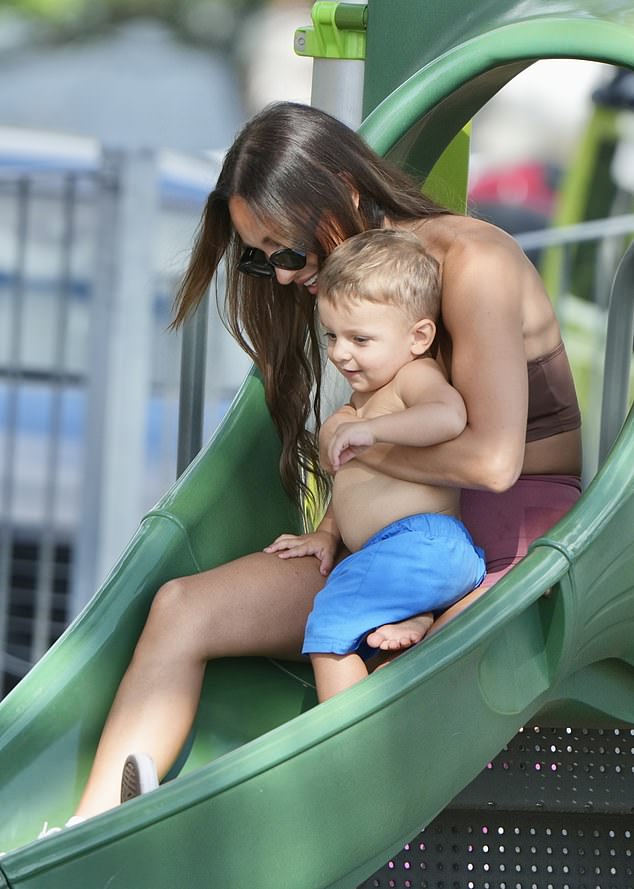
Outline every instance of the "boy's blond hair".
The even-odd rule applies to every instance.
[[[319,272],[318,296],[333,304],[349,301],[356,302],[362,300],[395,306],[401,309],[412,323],[425,318],[436,321],[440,311],[441,284],[438,263],[425,249],[415,235],[402,230],[375,229],[362,232],[347,239],[328,256]]]

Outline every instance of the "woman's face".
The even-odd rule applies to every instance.
[[[246,200],[238,195],[229,198],[229,211],[234,228],[244,244],[263,251],[267,258],[274,252],[284,247],[301,249],[303,245],[283,243],[273,229],[262,223],[250,208]],[[275,274],[277,281],[281,284],[288,284],[293,283],[305,287],[314,297],[317,293],[318,261],[316,254],[307,253],[305,266],[298,270],[287,270],[275,267]]]

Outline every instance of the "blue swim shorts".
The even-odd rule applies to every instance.
[[[330,653],[343,654],[357,651],[364,659],[377,652],[365,644],[365,636],[379,625],[402,620],[422,612],[443,610],[481,584],[486,570],[483,550],[475,546],[467,529],[457,518],[440,514],[421,514],[404,518],[390,524],[371,537],[361,549],[342,560],[331,573],[323,589],[317,594],[306,626],[303,653]]]

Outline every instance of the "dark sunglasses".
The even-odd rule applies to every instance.
[[[267,258],[263,251],[252,247],[246,247],[238,263],[238,271],[253,277],[265,277],[269,278],[275,276],[275,268],[294,271],[304,268],[306,264],[306,253],[291,248],[283,247],[275,251]]]

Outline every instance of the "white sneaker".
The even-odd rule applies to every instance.
[[[48,826],[48,822],[45,822],[42,829],[38,835],[38,839],[45,838],[63,831],[63,828],[54,826],[49,828]],[[64,825],[65,828],[69,828],[84,822],[85,818],[78,816],[72,816]]]
[[[159,785],[156,768],[152,757],[145,753],[129,754],[123,767],[121,785],[121,803],[128,801],[156,789]]]
[[[40,839],[48,837],[62,831],[62,828],[54,826],[49,828],[47,820],[45,821],[42,829],[39,833],[37,838]]]

